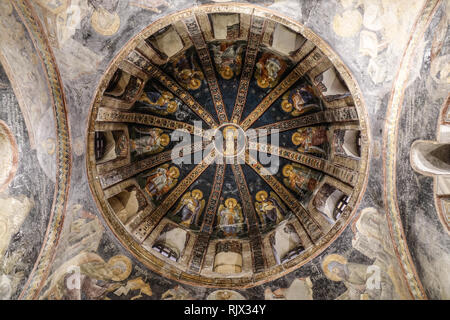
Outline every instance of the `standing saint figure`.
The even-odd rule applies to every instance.
[[[190,227],[192,223],[198,226],[198,221],[201,214],[203,210],[205,205],[205,201],[203,198],[203,194],[201,190],[196,189],[186,193],[181,199],[176,209],[175,210],[174,215],[181,214],[181,220],[182,220],[181,224],[186,227]]]
[[[273,88],[278,82],[287,67],[286,62],[277,57],[276,55],[266,52],[262,56],[256,65],[255,77],[257,81],[257,84],[259,87],[264,89],[268,87]]]
[[[386,272],[377,264],[370,265],[348,262],[346,258],[338,254],[330,254],[323,259],[322,265],[322,269],[326,277],[333,281],[342,281],[348,290],[336,299],[341,300],[390,300],[395,299],[397,294],[391,276]]]
[[[185,54],[174,60],[172,64],[173,72],[176,79],[183,87],[189,90],[196,90],[200,88],[203,80],[204,79],[204,75],[199,66],[196,62],[193,53],[188,58]]]
[[[294,163],[290,164],[284,166],[282,173],[286,178],[283,179],[284,184],[293,190],[300,194],[304,194],[304,190],[313,191],[317,184],[317,180],[311,177],[310,176],[310,170],[300,165]]]
[[[151,172],[147,179],[145,189],[150,196],[152,200],[159,201],[162,197],[164,195],[177,184],[180,173],[178,168],[174,166],[169,168],[169,164],[164,164]]]
[[[322,155],[327,155],[324,149],[320,147],[320,146],[328,141],[327,134],[327,129],[323,125],[318,127],[307,127],[298,129],[292,136],[292,142],[298,147],[297,151],[301,152]]]
[[[155,154],[160,152],[170,143],[170,139],[169,135],[165,133],[162,129],[156,128],[148,128],[142,129],[138,128],[134,128],[139,134],[143,134],[139,138],[135,138],[131,140],[131,149],[139,155],[147,153],[150,154]]]
[[[239,45],[227,42],[223,42],[217,45],[212,44],[212,50],[214,54],[214,61],[217,69],[220,75],[226,80],[232,79],[235,76],[239,75],[241,71],[242,61],[242,56],[244,44]]]
[[[166,115],[171,114],[177,111],[178,107],[178,103],[172,93],[168,91],[153,89],[155,90],[148,90],[144,91],[138,101],[144,105],[145,107],[158,114],[162,115]]]
[[[238,150],[238,141],[239,134],[237,130],[234,126],[228,126],[224,128],[223,132],[223,136],[225,145],[224,150],[223,152],[225,156],[235,155]]]
[[[242,229],[242,225],[244,220],[241,207],[237,200],[233,198],[229,198],[225,200],[225,203],[220,205],[218,211],[218,225],[220,229],[224,232],[225,236],[236,236]]]
[[[257,192],[255,198],[258,202],[255,202],[255,208],[260,218],[263,227],[267,224],[265,223],[277,224],[283,221],[286,210],[281,201],[274,192],[270,192],[270,198],[265,190],[261,191]]]
[[[303,84],[299,84],[294,88],[284,94],[282,98],[281,107],[284,112],[291,113],[292,116],[298,116],[307,112],[314,110],[320,110],[320,108],[315,102],[315,98],[313,90],[311,87]]]

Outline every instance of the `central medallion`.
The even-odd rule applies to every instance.
[[[234,157],[243,153],[245,149],[246,145],[246,135],[243,129],[238,125],[230,123],[226,123],[221,126],[215,131],[214,138],[214,146],[216,151],[221,155],[225,157]]]

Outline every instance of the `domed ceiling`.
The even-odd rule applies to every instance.
[[[206,6],[168,16],[151,25],[128,43],[109,68],[100,85],[92,108],[88,132],[88,174],[92,191],[106,222],[122,244],[151,269],[168,277],[192,284],[220,287],[248,287],[276,278],[301,266],[328,247],[348,223],[356,207],[365,181],[368,153],[368,140],[364,112],[357,86],[347,69],[326,44],[308,29],[264,10],[239,6]]]
[[[238,3],[212,4],[224,0],[62,0],[58,1],[0,0],[0,251],[0,299],[56,299],[157,300],[248,299],[253,300],[446,299],[450,297],[449,265],[450,185],[448,146],[450,140],[448,2],[438,0],[352,1],[242,0]]]

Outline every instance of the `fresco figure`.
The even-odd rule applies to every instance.
[[[172,93],[168,91],[158,90],[155,89],[153,90],[144,91],[138,101],[151,111],[158,114],[162,115],[166,115],[175,113],[178,109],[179,104]]]
[[[144,154],[155,154],[161,152],[170,142],[170,138],[168,134],[165,134],[163,130],[158,128],[144,128],[146,129],[138,128],[133,129],[140,134],[143,134],[139,138],[135,138],[131,140],[131,150],[135,152],[139,155]]]
[[[258,214],[263,227],[268,223],[271,224],[277,224],[283,221],[286,210],[281,201],[274,192],[270,192],[270,197],[266,191],[262,190],[262,191],[257,192],[255,198],[258,202],[255,202],[255,208]]]
[[[159,201],[165,194],[177,184],[180,173],[178,168],[174,166],[169,168],[169,164],[164,164],[151,172],[147,178],[145,190],[147,191],[153,201]]]
[[[6,193],[0,194],[0,261],[8,249],[12,238],[19,230],[22,224],[31,211],[35,204],[34,200],[23,195],[12,197],[6,195]]]
[[[327,131],[326,127],[321,126],[319,127],[311,127],[301,128],[296,131],[292,136],[292,141],[294,145],[298,146],[297,150],[300,152],[314,154],[322,156],[326,156],[326,151],[320,146],[328,141],[327,135]]]
[[[287,67],[286,62],[281,59],[275,55],[267,52],[262,55],[256,65],[255,79],[256,78],[259,87],[264,89],[269,87],[272,88],[276,85],[285,71]]]
[[[281,107],[284,112],[289,113],[293,116],[298,116],[310,111],[317,111],[321,109],[315,102],[313,89],[309,86],[301,84],[292,89],[284,94],[282,97]]]
[[[125,280],[130,276],[132,269],[132,265],[131,261],[128,257],[121,255],[112,256],[106,263],[98,254],[91,252],[82,252],[59,267],[52,276],[49,288],[43,295],[43,299],[58,300],[76,300],[87,299],[92,300],[105,299],[107,294],[121,287],[121,281]],[[79,282],[80,285],[74,285]]]
[[[223,129],[223,143],[224,141],[223,153],[225,156],[229,156],[234,155],[239,151],[241,151],[238,144],[239,134],[238,130],[233,126],[228,126]]]
[[[390,278],[376,266],[375,267],[380,271],[377,276],[376,272],[368,268],[372,266],[347,262],[348,261],[343,256],[336,254],[331,254],[324,258],[322,265],[323,271],[327,278],[334,281],[342,281],[348,289],[339,299],[362,300],[375,300],[377,299],[388,300],[392,299],[393,284]],[[373,278],[378,277],[378,279]]]
[[[176,286],[166,291],[161,295],[161,300],[194,300],[194,298],[188,290],[179,285]]]
[[[182,225],[189,228],[192,223],[198,226],[198,221],[201,214],[204,208],[205,204],[205,200],[203,198],[203,194],[201,190],[196,189],[191,192],[188,192],[183,196],[175,210],[175,215],[181,214]]]
[[[244,44],[236,44],[223,42],[217,45],[212,44],[212,50],[216,67],[218,72],[224,80],[228,80],[240,74],[242,65],[242,55],[244,48]]]
[[[193,54],[190,54],[189,57],[185,55],[180,56],[179,58],[174,60],[172,64],[173,69],[173,73],[177,81],[185,88],[189,90],[196,90],[200,88],[203,80],[204,79],[204,75],[199,66],[196,62]]]
[[[135,300],[141,298],[145,295],[146,296],[152,296],[153,294],[150,285],[140,277],[133,279],[127,281],[127,284],[122,286],[117,289],[114,293],[117,296],[127,295],[131,292],[136,291],[138,291],[138,294],[130,298],[130,300]]]
[[[242,225],[244,220],[241,207],[237,200],[233,198],[228,198],[225,203],[220,205],[218,211],[218,225],[220,229],[224,232],[225,236],[235,236],[242,231]]]
[[[311,177],[310,176],[310,170],[300,165],[294,163],[292,164],[285,165],[282,171],[284,177],[283,181],[286,186],[300,194],[304,194],[304,190],[313,191],[317,184],[317,180]]]

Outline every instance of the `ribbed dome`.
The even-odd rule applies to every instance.
[[[251,286],[277,277],[302,265],[329,245],[348,222],[355,208],[364,183],[368,152],[366,127],[361,101],[354,96],[358,89],[347,70],[326,44],[309,30],[266,11],[238,6],[211,6],[169,16],[150,26],[124,48],[102,80],[91,114],[88,142],[88,171],[92,190],[106,221],[120,241],[139,259],[152,269],[169,277],[191,283],[221,287],[238,287]]]

